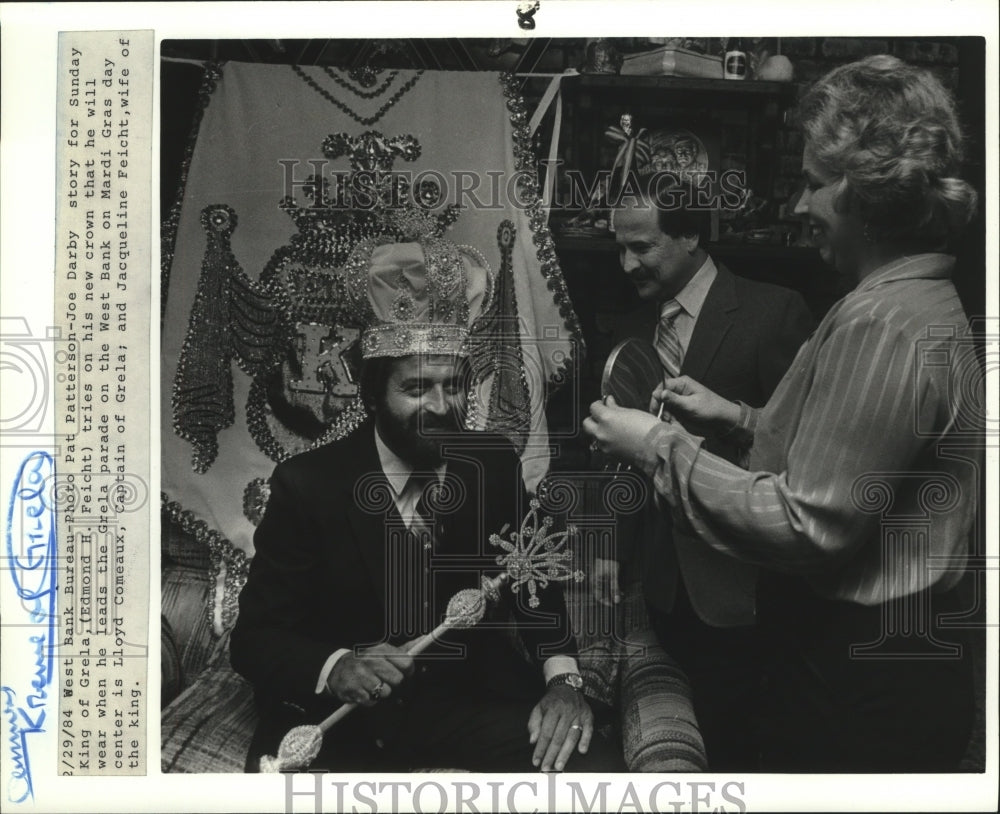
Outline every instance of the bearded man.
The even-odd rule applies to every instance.
[[[255,553],[230,646],[233,666],[253,684],[260,720],[248,757],[247,770],[256,771],[261,754],[274,754],[283,735],[295,725],[319,722],[344,702],[360,706],[329,733],[312,768],[341,771],[405,771],[421,767],[445,767],[478,771],[621,771],[625,768],[621,752],[594,732],[594,717],[585,699],[562,595],[554,584],[539,592],[540,604],[531,608],[526,592],[502,591],[501,603],[476,627],[452,631],[426,655],[411,657],[406,645],[441,622],[450,597],[498,571],[489,535],[519,526],[529,507],[515,450],[504,437],[464,429],[466,401],[470,389],[469,328],[488,306],[493,286],[491,272],[480,254],[435,237],[408,244],[374,240],[361,245],[347,265],[348,294],[362,323],[360,392],[370,419],[343,439],[293,457],[277,466],[271,480],[269,504],[254,537]],[[515,646],[511,618],[526,655]]]

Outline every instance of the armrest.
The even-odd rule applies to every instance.
[[[178,649],[171,625],[166,616],[161,614],[161,655],[160,659],[161,669],[161,709],[167,706],[180,692],[184,683],[183,670]]]
[[[257,721],[251,686],[228,665],[228,636],[226,636],[208,666],[195,681],[163,710],[161,718],[161,771],[166,772],[243,772],[247,754]]]
[[[686,676],[674,660],[670,658],[656,640],[655,636],[649,628],[636,631],[629,636],[622,659],[620,697],[624,756],[630,771],[655,772],[702,772],[707,770],[707,757],[693,708],[691,688]]]

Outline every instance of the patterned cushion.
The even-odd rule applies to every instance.
[[[229,666],[227,635],[217,651],[210,667],[161,714],[161,768],[163,772],[201,773],[206,772],[242,772],[257,719],[250,685]]]
[[[168,622],[178,646],[182,682],[184,687],[205,669],[217,640],[212,631],[207,612],[210,600],[211,588],[208,570],[178,565],[164,565],[161,575],[161,612]]]
[[[584,692],[590,698],[608,707],[614,707],[617,703],[620,673],[620,662],[617,656],[616,647],[610,637],[580,649],[578,664],[584,683]]]
[[[165,706],[177,696],[182,689],[183,679],[180,656],[175,638],[169,622],[166,617],[161,615],[161,708]]]
[[[691,689],[687,678],[679,667],[660,646],[651,630],[647,629],[631,634],[625,648],[627,653],[622,662],[621,697],[622,738],[626,763],[630,771],[653,772],[702,772],[707,770],[707,757],[693,708]]]

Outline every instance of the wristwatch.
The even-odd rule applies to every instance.
[[[549,679],[546,686],[548,690],[559,686],[567,686],[578,692],[582,691],[583,687],[583,680],[580,674],[567,672],[558,674]]]

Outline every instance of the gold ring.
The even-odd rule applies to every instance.
[[[385,687],[384,682],[380,681],[370,692],[371,697],[376,701],[380,700],[383,688]]]
[[[581,730],[583,729],[582,725],[576,724],[570,725],[570,729],[579,730],[583,731]]]

